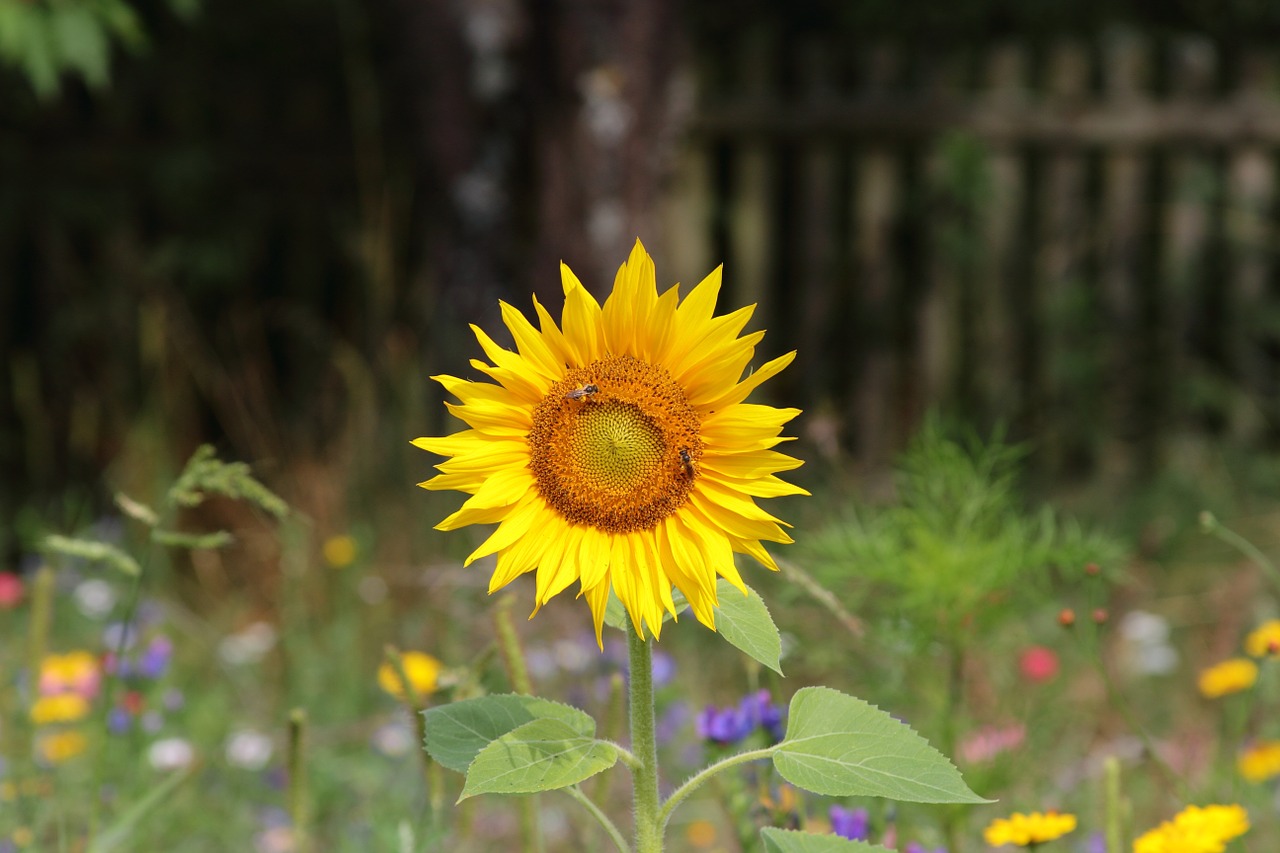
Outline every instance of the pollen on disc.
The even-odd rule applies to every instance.
[[[685,503],[696,477],[682,457],[682,452],[695,457],[701,456],[700,418],[665,369],[628,356],[611,356],[570,372],[552,388],[535,410],[529,440],[534,485],[547,504],[572,523],[589,524],[612,534],[651,529]],[[587,385],[599,389],[588,397],[570,393]]]

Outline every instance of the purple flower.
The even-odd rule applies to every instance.
[[[740,707],[751,721],[753,726],[758,726],[767,732],[772,741],[777,742],[783,739],[785,732],[783,707],[772,704],[769,692],[762,689],[745,697],[742,701]]]
[[[730,708],[720,709],[709,705],[696,719],[697,732],[700,738],[725,745],[735,743],[745,738],[752,732],[754,725],[741,708]]]
[[[866,841],[869,837],[869,815],[865,809],[847,809],[839,805],[832,805],[829,810],[829,818],[834,833],[841,838],[857,841]]]
[[[163,676],[167,669],[173,653],[173,643],[166,635],[156,635],[139,656],[136,662],[136,668],[137,674],[144,678],[157,679]]]
[[[107,721],[107,726],[109,731],[114,734],[122,734],[128,731],[132,724],[132,717],[126,709],[119,707],[114,707],[108,712]]]
[[[662,687],[670,683],[676,673],[676,666],[674,660],[669,654],[655,650],[652,657],[652,679],[654,687]]]

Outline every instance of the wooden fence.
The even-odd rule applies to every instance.
[[[1280,297],[1275,259],[1280,111],[1274,53],[1233,49],[1195,37],[1152,41],[1118,31],[1093,41],[930,52],[910,45],[849,47],[818,39],[797,43],[761,34],[738,46],[737,73],[707,78],[671,189],[669,249],[685,269],[725,258],[734,299],[759,302],[774,348],[800,348],[791,391],[810,402],[818,432],[831,448],[880,462],[899,446],[928,408],[937,406],[983,424],[1010,421],[1019,435],[1035,437],[1045,467],[1060,473],[1119,463],[1149,470],[1165,458],[1176,436],[1208,432],[1259,444],[1277,435]]]

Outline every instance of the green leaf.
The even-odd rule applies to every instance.
[[[475,698],[433,708],[426,711],[426,749],[435,760],[445,767],[464,774],[479,753],[492,742],[528,722],[539,719],[555,719],[567,724],[578,735],[591,738],[595,732],[595,719],[577,708],[537,697],[514,694],[502,694]]]
[[[887,848],[861,841],[853,841],[833,835],[821,835],[796,831],[784,830],[774,827],[765,827],[761,832],[766,853],[894,853]]]
[[[132,578],[141,575],[141,568],[135,559],[118,547],[98,541],[74,538],[57,535],[48,535],[43,541],[43,548],[48,551],[64,555],[88,560],[92,562],[104,562]]]
[[[990,803],[970,790],[953,764],[908,726],[866,702],[828,688],[812,687],[799,690],[790,703],[787,731],[773,758],[776,769],[787,781],[811,792],[832,796],[880,796],[902,801],[937,803]]]
[[[78,70],[90,86],[102,86],[107,82],[109,63],[109,43],[101,22],[90,7],[77,4],[69,5],[60,4],[52,6],[51,31],[60,58],[64,66]]]
[[[780,675],[781,638],[767,608],[758,594],[748,587],[748,596],[743,596],[740,590],[722,578],[717,583],[718,605],[716,609],[716,629],[726,641]]]
[[[625,632],[632,630],[632,624],[630,618],[620,600],[611,589],[607,603],[604,620],[606,625]],[[677,615],[688,609],[688,602],[680,590],[672,588],[672,596]],[[665,622],[673,618],[671,612],[664,612],[663,621]]]
[[[570,724],[558,719],[543,718],[531,721],[504,735],[481,750],[467,770],[465,785],[459,800],[482,793],[517,794],[553,790],[576,784],[612,766],[618,760],[618,749],[613,745],[581,734]]]

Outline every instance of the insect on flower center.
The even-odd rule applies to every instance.
[[[548,504],[571,522],[591,525],[609,533],[622,533],[651,529],[685,503],[697,476],[697,459],[701,458],[700,418],[665,369],[629,356],[610,356],[573,370],[554,386],[535,409],[529,438],[531,467],[539,493]]]

